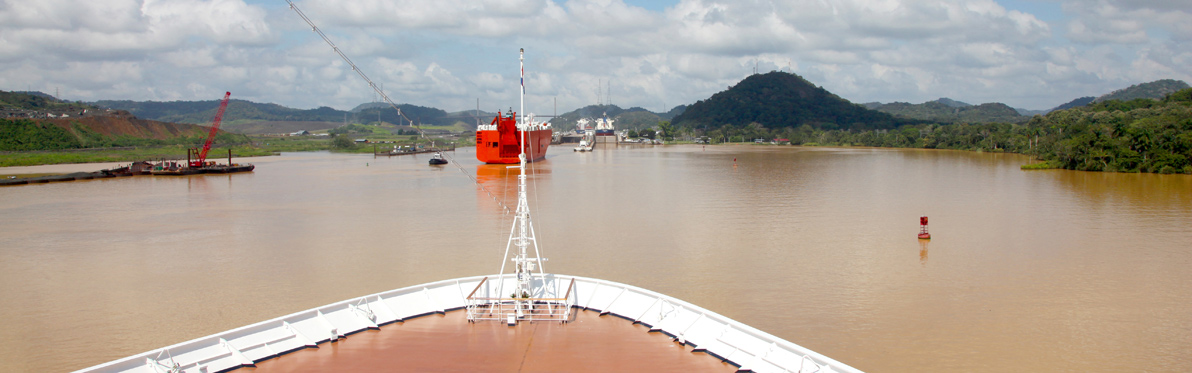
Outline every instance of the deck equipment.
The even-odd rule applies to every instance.
[[[189,168],[197,168],[207,166],[206,161],[207,156],[218,130],[229,101],[230,96],[230,92],[226,92],[222,100],[219,108],[215,117],[209,134],[201,150],[194,148],[188,149]]]

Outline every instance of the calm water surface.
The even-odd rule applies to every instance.
[[[737,146],[620,147],[579,154],[557,145],[546,160],[532,165],[530,202],[548,271],[628,283],[684,299],[867,371],[1000,372],[1010,370],[1076,371],[1097,370],[1192,371],[1192,176],[1018,170],[1022,156],[945,151]],[[501,204],[513,205],[516,179],[502,167],[479,165],[469,148],[454,154],[464,168],[427,166],[425,155],[375,159],[370,156],[302,153],[259,159],[253,174],[183,177],[139,177],[0,188],[0,371],[60,371],[77,369],[344,299],[436,280],[497,273],[512,219]],[[933,241],[915,239],[919,215],[930,215]]]

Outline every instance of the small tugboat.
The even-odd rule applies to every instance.
[[[441,153],[437,152],[430,158],[429,163],[429,165],[443,165],[448,164],[448,161],[444,159]]]
[[[577,147],[572,150],[574,151],[581,152],[585,152],[592,151],[593,147],[595,141],[590,134],[585,134]]]

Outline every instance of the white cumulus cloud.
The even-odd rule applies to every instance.
[[[1192,2],[1169,0],[1052,0],[1063,4],[1061,18],[1043,17],[994,0],[679,0],[656,12],[619,0],[395,0],[304,0],[296,3],[365,72],[398,102],[457,110],[473,108],[479,98],[483,110],[494,110],[518,102],[518,48],[526,48],[527,101],[537,113],[547,113],[556,100],[562,112],[608,99],[596,96],[610,87],[613,104],[661,110],[702,99],[735,83],[755,71],[789,70],[852,101],[923,101],[944,97],[975,103],[996,101],[1034,109],[1048,108],[1083,95],[1095,95],[1145,81],[1164,78],[1192,80]],[[0,90],[61,90],[66,99],[211,100],[230,90],[234,97],[303,108],[326,106],[347,109],[374,98],[370,88],[285,3],[236,0],[0,0]]]

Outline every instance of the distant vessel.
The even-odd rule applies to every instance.
[[[594,135],[591,133],[585,133],[578,145],[573,151],[583,152],[592,151],[594,144]]]
[[[577,121],[576,133],[582,135],[594,130],[591,124],[592,120],[588,118],[582,118]]]
[[[614,128],[613,124],[614,120],[608,118],[607,113],[606,113],[600,118],[596,119],[596,136],[614,136]]]
[[[533,116],[519,124],[516,117],[516,113],[512,111],[503,115],[500,111],[490,124],[479,126],[476,132],[476,156],[479,161],[491,164],[511,164],[519,162],[518,155],[524,152],[527,156],[527,160],[531,162],[543,159],[552,140],[553,131],[548,123],[533,122]],[[525,132],[525,142],[522,144],[522,132]]]
[[[448,164],[448,161],[444,159],[441,153],[435,153],[431,158],[429,161],[430,166],[431,165],[443,165]]]

